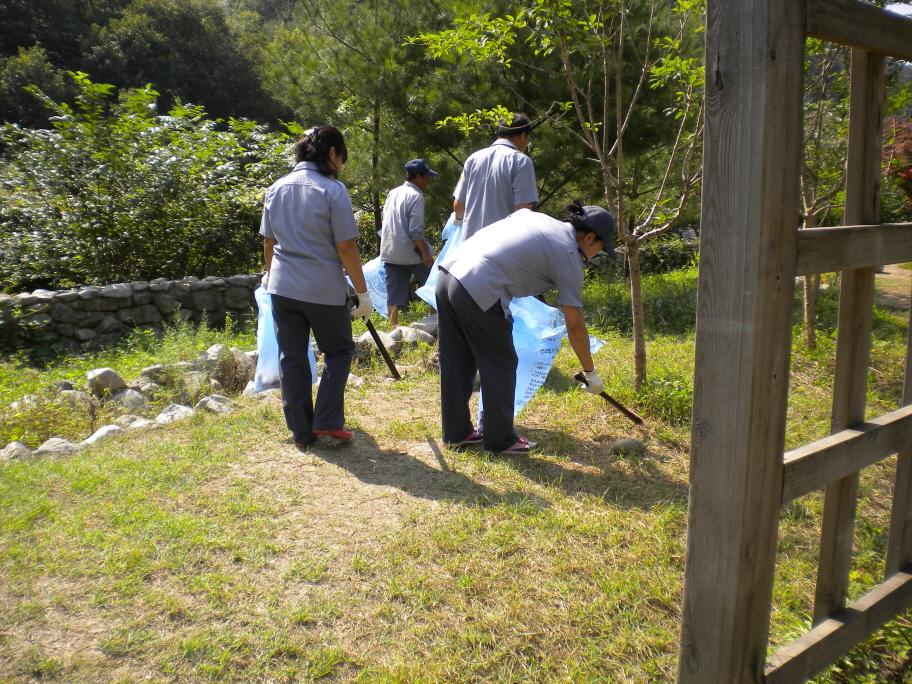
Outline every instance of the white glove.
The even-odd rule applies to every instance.
[[[588,392],[594,394],[599,394],[604,391],[605,387],[604,383],[594,368],[592,371],[582,371],[582,375],[584,376],[586,382],[581,386]]]
[[[264,290],[268,290],[269,277],[269,273],[271,273],[267,270],[264,274],[261,279],[261,284]]]
[[[351,316],[354,318],[362,318],[370,316],[373,306],[372,300],[368,291],[363,293],[357,293],[358,301],[358,305],[351,309]]]
[[[452,222],[454,226],[461,226],[463,222],[464,218],[456,218],[454,217]]]

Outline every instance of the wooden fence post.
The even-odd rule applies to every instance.
[[[744,684],[763,681],[781,494],[797,241],[804,29],[803,3],[790,0],[709,0],[707,6],[706,65],[706,118],[697,323],[697,352],[694,389],[688,532],[678,684]]]

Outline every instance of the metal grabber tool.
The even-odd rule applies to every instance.
[[[376,345],[395,380],[402,380],[401,376],[398,371],[385,346],[381,340],[375,328],[371,322],[369,316],[365,316],[363,320]],[[353,294],[352,298],[356,307],[358,303],[357,296]]]
[[[644,421],[642,418],[625,407],[619,402],[605,392],[604,391],[598,394],[636,425],[642,425]],[[582,371],[574,375],[574,379],[585,385],[588,385]]]

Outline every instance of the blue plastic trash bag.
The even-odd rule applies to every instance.
[[[551,307],[534,297],[514,298],[510,304],[510,312],[513,318],[513,340],[518,358],[514,402],[514,416],[516,416],[534,396],[544,383],[556,356],[566,335],[566,327],[563,312],[557,308]],[[590,352],[594,354],[603,346],[604,342],[590,335]],[[483,387],[479,397],[479,425],[482,425]]]
[[[457,248],[463,241],[463,225],[457,226],[453,225],[454,215],[452,212],[443,230],[443,234],[447,240],[433,264],[425,285],[416,290],[416,295],[425,301],[432,307],[436,309],[436,298],[435,291],[438,274],[438,265],[446,260],[449,254]]]
[[[388,317],[387,304],[387,293],[385,279],[385,267],[379,256],[361,266],[362,270],[372,302],[375,311],[384,317]]]
[[[279,350],[275,330],[271,297],[261,285],[254,293],[258,308],[257,340],[258,344],[258,357],[254,382],[254,393],[258,393],[263,391],[280,387],[279,372]],[[308,355],[313,382],[317,381],[316,361],[312,346],[308,343]]]

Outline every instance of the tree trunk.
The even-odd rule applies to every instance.
[[[646,358],[645,325],[642,290],[642,280],[639,261],[639,245],[635,242],[628,242],[626,246],[626,253],[630,271],[630,281],[631,303],[633,322],[635,389],[639,390],[646,383]]]
[[[808,349],[816,349],[816,333],[815,329],[816,313],[821,278],[821,274],[804,275],[804,315],[805,339]]]
[[[804,275],[804,318],[805,340],[809,349],[816,349],[816,333],[815,329],[817,304],[819,295],[819,289],[821,278],[821,274]],[[803,228],[813,228],[817,226],[817,215],[811,211],[803,216]]]
[[[374,104],[372,154],[372,180],[371,199],[374,218],[375,238],[376,249],[375,256],[379,256],[381,250],[382,210],[380,199],[379,172],[380,128],[380,101],[376,100]]]

